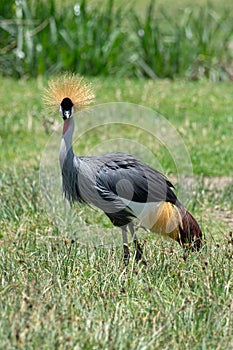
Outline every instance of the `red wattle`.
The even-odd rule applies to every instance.
[[[69,119],[67,119],[64,121],[63,130],[63,136],[67,130],[69,126]]]

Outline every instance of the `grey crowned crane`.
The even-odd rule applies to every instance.
[[[64,196],[72,203],[76,201],[90,204],[102,209],[114,225],[120,227],[122,231],[125,264],[127,264],[130,256],[127,238],[127,228],[130,232],[136,248],[136,261],[143,260],[142,249],[134,231],[134,218],[138,219],[141,224],[153,232],[171,238],[187,249],[200,250],[202,241],[202,232],[197,222],[191,214],[179,201],[173,191],[173,186],[169,180],[158,171],[145,164],[132,155],[121,153],[112,153],[96,156],[82,157],[74,155],[72,145],[72,139],[74,131],[74,122],[73,115],[75,110],[80,110],[93,101],[94,96],[90,85],[85,83],[82,78],[68,74],[50,82],[44,99],[46,104],[53,110],[59,108],[64,122],[59,157],[62,176]]]

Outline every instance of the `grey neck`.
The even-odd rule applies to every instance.
[[[74,128],[74,121],[72,116],[71,118],[67,119],[64,121],[63,132],[62,138],[60,146],[60,151],[59,158],[61,170],[63,167],[64,161],[68,159],[69,158],[73,158],[74,155],[72,147],[72,143]]]

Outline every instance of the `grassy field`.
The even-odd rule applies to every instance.
[[[232,186],[232,83],[191,82],[162,80],[156,81],[117,80],[98,78],[92,80],[96,94],[96,104],[125,101],[150,107],[167,118],[180,134],[191,157],[196,181],[189,206],[201,225],[205,236],[203,251],[185,256],[181,248],[175,243],[141,233],[140,238],[144,246],[148,266],[137,265],[132,258],[129,268],[125,269],[122,262],[122,247],[118,245],[112,249],[97,248],[71,242],[71,235],[59,232],[40,201],[39,192],[39,173],[41,157],[55,127],[61,132],[60,116],[54,117],[58,127],[47,116],[41,101],[41,92],[46,80],[13,80],[2,77],[0,88],[0,117],[1,121],[0,136],[1,152],[0,196],[1,200],[0,215],[0,274],[1,278],[0,327],[0,349],[217,349],[233,349],[233,305],[232,301],[233,287]],[[80,213],[91,230],[101,232],[112,229],[108,221],[98,212],[82,207]],[[154,152],[170,178],[174,177],[174,164],[161,146]],[[97,129],[89,140],[85,140],[75,150],[85,154],[101,140],[102,131]],[[130,128],[126,137],[148,143],[148,147],[153,153],[153,143],[147,135],[135,133]],[[125,137],[124,129],[116,131]]]

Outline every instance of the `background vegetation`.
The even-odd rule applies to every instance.
[[[1,81],[0,88],[0,152],[1,156],[0,187],[0,349],[197,349],[233,349],[233,296],[232,177],[233,122],[232,118],[231,45],[232,36],[230,17],[232,13],[232,1],[216,1],[207,6],[200,0],[196,2],[200,7],[192,8],[189,1],[157,1],[154,10],[155,22],[143,0],[124,7],[124,3],[107,1],[101,7],[97,1],[88,2],[82,1],[74,14],[74,2],[68,1],[16,1],[0,2]],[[82,245],[78,242],[72,243],[70,232],[60,233],[39,198],[39,170],[42,154],[53,132],[60,133],[62,127],[59,115],[52,117],[47,115],[42,105],[41,92],[51,75],[66,69],[85,74],[94,85],[97,103],[125,101],[147,106],[164,115],[176,128],[186,144],[192,160],[195,180],[188,207],[200,223],[205,236],[203,251],[186,256],[176,243],[162,240],[143,231],[137,232],[144,247],[147,266],[134,263],[132,245],[129,269],[123,267],[121,243],[112,249]],[[89,234],[103,234],[107,229],[120,236],[119,230],[115,230],[100,212],[84,207],[79,207],[80,219],[87,225]],[[175,182],[173,161],[162,147],[154,148],[148,135],[141,135],[131,129],[127,131],[127,138],[138,139],[152,150],[169,177]],[[77,154],[85,154],[108,135],[98,129],[74,149]],[[164,77],[173,79],[136,79],[136,77]],[[125,136],[125,131],[118,129],[112,132]],[[82,225],[77,230],[84,230]]]
[[[65,70],[77,71],[81,74],[90,75],[114,75],[126,77],[172,78],[185,77],[196,80],[205,77],[214,80],[224,80],[232,78],[232,31],[233,27],[230,8],[215,8],[211,5],[199,7],[185,7],[174,17],[173,11],[160,6],[155,6],[153,0],[139,12],[137,7],[133,2],[126,5],[112,0],[101,2],[81,0],[80,3],[66,2],[59,5],[55,0],[42,1],[11,0],[7,2],[1,2],[0,12],[2,15],[0,19],[1,35],[1,65],[0,71],[5,75],[11,75],[15,77],[21,77],[26,75],[35,77],[44,74],[51,74]]]

